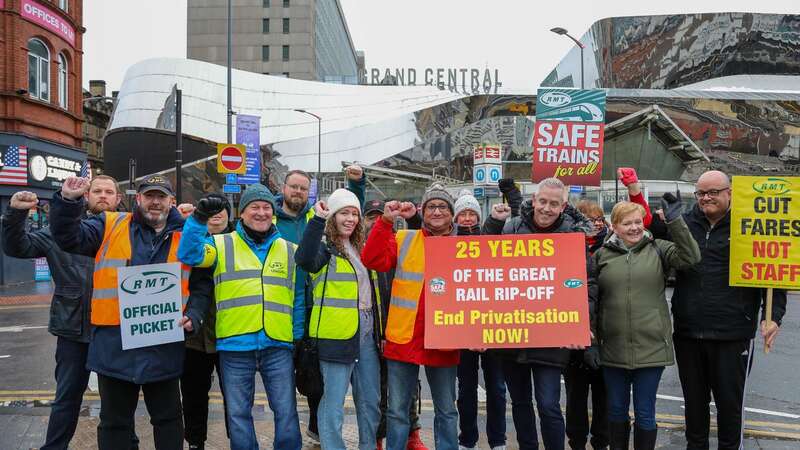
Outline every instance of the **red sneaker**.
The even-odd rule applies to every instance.
[[[417,429],[412,431],[409,435],[406,449],[409,450],[429,450],[422,441],[420,436],[419,429]]]
[[[378,439],[376,442],[376,450],[383,450],[383,448],[382,439]]]

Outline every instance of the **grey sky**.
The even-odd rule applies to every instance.
[[[593,1],[589,0],[554,1],[517,0],[341,0],[355,47],[366,52],[367,68],[387,68],[414,67],[418,70],[428,67],[477,68],[496,68],[505,87],[533,90],[574,44],[568,38],[548,32],[550,28],[560,25],[578,38],[598,19],[615,16],[731,11],[800,14],[800,3],[796,0],[714,0],[673,0],[666,2],[650,2],[622,0]],[[128,67],[138,61],[153,57],[186,57],[186,0],[89,0],[84,3],[84,85],[91,79],[106,79],[110,90],[118,89]]]

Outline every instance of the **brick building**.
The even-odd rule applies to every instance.
[[[82,57],[83,19],[83,0],[0,0],[0,212],[4,211],[12,194],[22,189],[34,192],[41,198],[38,214],[47,210],[46,203],[59,188],[68,175],[78,175],[87,156],[82,149],[83,133]],[[22,262],[5,256],[0,251],[0,285],[32,278],[33,264],[29,261]]]

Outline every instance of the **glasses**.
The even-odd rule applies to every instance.
[[[605,222],[605,218],[602,216],[598,217],[589,217],[589,220],[595,223],[603,223]]]
[[[426,205],[425,210],[432,213],[433,212],[438,211],[436,210],[443,212],[447,211],[449,208],[449,206],[445,204],[446,205],[439,205],[433,204],[435,205],[428,204],[430,205]]]
[[[721,189],[713,189],[705,191],[699,190],[695,191],[694,194],[695,198],[699,200],[700,199],[707,195],[711,198],[715,198],[719,196],[723,192],[728,190],[731,188],[725,188]]]
[[[302,185],[292,184],[294,185],[286,185],[286,187],[295,191],[306,192],[308,192],[310,188]]]

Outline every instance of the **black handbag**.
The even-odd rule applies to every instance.
[[[319,358],[318,339],[310,336],[310,333],[306,333],[299,343],[295,364],[295,368],[296,386],[299,393],[307,397],[318,398],[322,396],[324,385],[319,362]],[[317,325],[317,336],[319,329],[324,303],[326,285],[328,272],[326,271],[323,287],[322,297]]]

